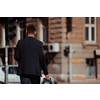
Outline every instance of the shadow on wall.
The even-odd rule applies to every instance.
[[[59,52],[48,52],[48,46],[44,46],[43,50],[44,48],[44,52],[46,52],[45,55],[46,65],[48,66],[48,70],[50,75],[51,76],[55,78],[57,82],[65,82],[66,78],[68,82],[69,81],[68,76],[66,76],[63,74],[61,74],[61,61],[60,63],[58,59],[58,62],[56,58],[57,63],[56,61],[55,63],[55,60],[54,60],[56,56],[58,53]]]
[[[57,53],[52,53],[48,52],[48,46],[45,46],[43,47],[44,51],[47,51],[45,54],[46,65],[48,66],[51,62],[53,64],[54,63],[53,60]]]

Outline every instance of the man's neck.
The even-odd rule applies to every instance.
[[[33,37],[35,36],[31,34],[30,34],[27,35]]]

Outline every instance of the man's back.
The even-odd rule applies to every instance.
[[[42,67],[43,70],[45,74],[48,74],[46,67],[45,61],[44,61],[43,46],[42,42],[38,40],[33,37],[30,36],[24,39],[20,40],[19,40],[17,45],[15,54],[14,56],[15,58],[18,62],[19,63],[18,72],[17,74],[20,75],[35,75],[40,76],[41,74],[41,68]],[[40,64],[41,66],[40,68]]]
[[[18,66],[19,64],[17,74],[20,76],[21,84],[30,84],[30,83],[34,84],[38,84],[40,83],[41,69],[41,67],[45,75],[47,80],[49,80],[48,70],[47,69],[44,56],[43,49],[43,43],[40,41],[34,38],[34,37],[36,33],[36,27],[35,29],[34,25],[30,24],[27,26],[26,33],[28,37],[24,39],[18,41],[15,51],[14,57],[16,61],[17,59],[18,63]]]

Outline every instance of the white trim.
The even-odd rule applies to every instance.
[[[94,33],[95,37],[95,43],[96,41],[96,16],[95,18],[95,26],[94,31],[95,29],[95,35]]]
[[[6,28],[2,27],[3,33],[2,31],[3,37],[2,41],[3,39],[3,46],[4,48],[6,43],[5,34],[5,29]]]
[[[20,28],[18,24],[17,29],[17,35],[19,41],[21,37],[20,36]]]
[[[41,25],[40,28],[41,26],[40,33],[40,39],[43,43],[43,30],[42,19],[41,21]]]
[[[96,42],[94,41],[85,41],[85,44],[96,44]]]
[[[95,24],[91,25],[92,24],[85,24],[85,27],[95,27]]]
[[[91,17],[89,17],[89,23],[91,26]]]
[[[40,32],[40,40],[44,43],[48,43],[43,40],[47,40],[47,36],[49,35],[47,35],[48,31],[47,33],[46,30],[48,27],[49,26],[45,26],[41,23],[43,23],[42,20],[41,18],[41,22],[40,29],[41,27]],[[43,28],[45,28],[44,33],[43,32]]]

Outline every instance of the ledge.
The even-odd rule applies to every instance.
[[[17,46],[15,45],[9,46],[8,44],[8,48],[15,48]],[[4,49],[5,47],[0,46],[0,49]]]
[[[84,48],[88,46],[98,46],[96,47],[100,48],[100,44],[88,44],[82,43],[82,44]]]

